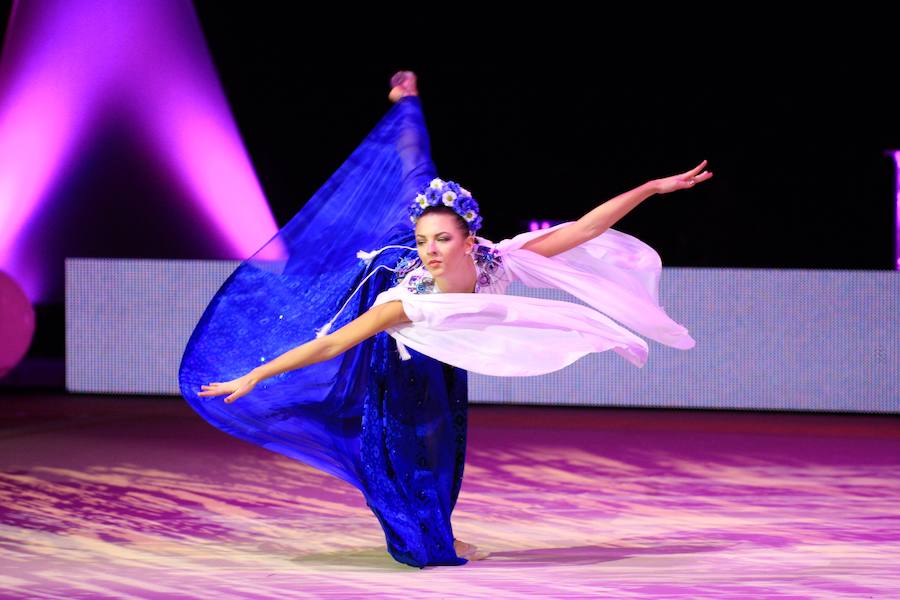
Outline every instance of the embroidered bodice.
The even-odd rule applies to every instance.
[[[475,293],[504,293],[510,282],[510,278],[504,267],[501,252],[493,246],[482,244],[475,244],[471,255],[475,265],[476,271]],[[418,294],[441,293],[439,287],[430,273],[417,256],[410,260],[403,257],[398,263],[394,277],[394,284],[402,286],[408,292]]]

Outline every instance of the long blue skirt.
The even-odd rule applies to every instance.
[[[347,302],[332,331],[367,311],[379,292],[397,284],[397,274],[387,270],[415,257],[415,249],[396,248],[380,252],[369,265],[357,259],[356,252],[392,244],[413,248],[414,237],[406,209],[419,187],[436,176],[419,98],[408,97],[395,104],[348,159],[277,235],[237,268],[214,295],[187,342],[179,371],[180,391],[189,404],[212,425],[236,437],[308,464],[358,487],[384,530],[388,551],[397,561],[417,567],[465,564],[454,552],[450,518],[460,490],[465,459],[467,415],[467,373],[411,350],[411,360],[401,360],[394,341],[385,333],[378,334],[333,359],[272,377],[230,405],[220,397],[199,397],[200,385],[233,379],[307,341]],[[351,292],[375,269],[356,294]]]

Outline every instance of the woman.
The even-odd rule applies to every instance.
[[[476,200],[462,187],[434,176],[413,73],[400,71],[392,80],[394,108],[341,169],[271,243],[236,271],[214,298],[188,344],[179,376],[184,396],[209,422],[234,435],[304,461],[358,486],[384,528],[389,552],[396,560],[415,566],[458,564],[485,556],[474,547],[453,538],[449,520],[459,492],[465,455],[467,370],[496,375],[534,375],[559,369],[588,353],[612,349],[639,367],[647,358],[646,342],[608,317],[660,342],[683,350],[695,345],[685,329],[670,319],[658,305],[659,256],[649,246],[610,227],[647,197],[692,187],[710,178],[705,162],[680,175],[654,180],[609,200],[575,221],[494,244],[475,235],[481,223]],[[284,352],[230,380],[195,385],[202,373],[235,371],[238,363],[222,353],[254,339],[246,326],[235,334],[228,324],[276,296],[284,285],[305,295],[280,294],[305,308],[302,314],[318,316],[341,300],[341,307],[312,340]],[[290,269],[294,255],[306,253],[342,237],[344,246],[372,231],[372,224],[386,227],[380,250],[358,253],[364,264],[353,268]],[[504,295],[513,280],[535,287],[556,287],[581,298],[593,308],[571,303]],[[317,222],[315,242],[297,235],[295,223]],[[415,228],[399,226],[398,206],[405,209]],[[246,396],[246,412],[224,408]],[[201,399],[226,395],[218,407]],[[368,228],[358,228],[360,215],[371,217]],[[328,332],[347,308],[344,325]],[[331,364],[324,377],[316,375],[318,367]],[[321,217],[334,204],[336,216]],[[355,272],[350,281],[335,274]],[[330,287],[332,275],[341,281]]]

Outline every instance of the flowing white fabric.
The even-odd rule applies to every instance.
[[[398,285],[378,295],[373,306],[399,299],[412,322],[386,330],[398,342],[443,362],[477,373],[501,376],[539,375],[561,369],[588,353],[612,350],[639,368],[645,365],[648,354],[647,342],[612,319],[649,338],[674,348],[689,349],[696,345],[685,327],[672,320],[658,303],[658,288],[662,265],[659,255],[649,245],[630,235],[611,229],[569,251],[548,258],[521,247],[529,241],[571,223],[563,223],[552,228],[524,233],[494,244],[480,237],[478,241],[499,251],[501,268],[491,279],[491,284],[479,286],[478,294],[444,293],[434,286],[435,293],[416,293],[409,279],[427,274],[423,266],[409,273]],[[514,280],[530,287],[557,288],[573,295],[589,305],[505,294],[506,288]]]

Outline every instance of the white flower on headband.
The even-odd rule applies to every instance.
[[[411,221],[414,225],[424,212],[430,208],[444,206],[451,209],[467,223],[471,232],[475,232],[481,227],[482,219],[479,215],[479,209],[478,204],[472,196],[470,192],[452,181],[445,181],[440,178],[434,178],[418,191],[414,199],[408,206],[408,210]]]

